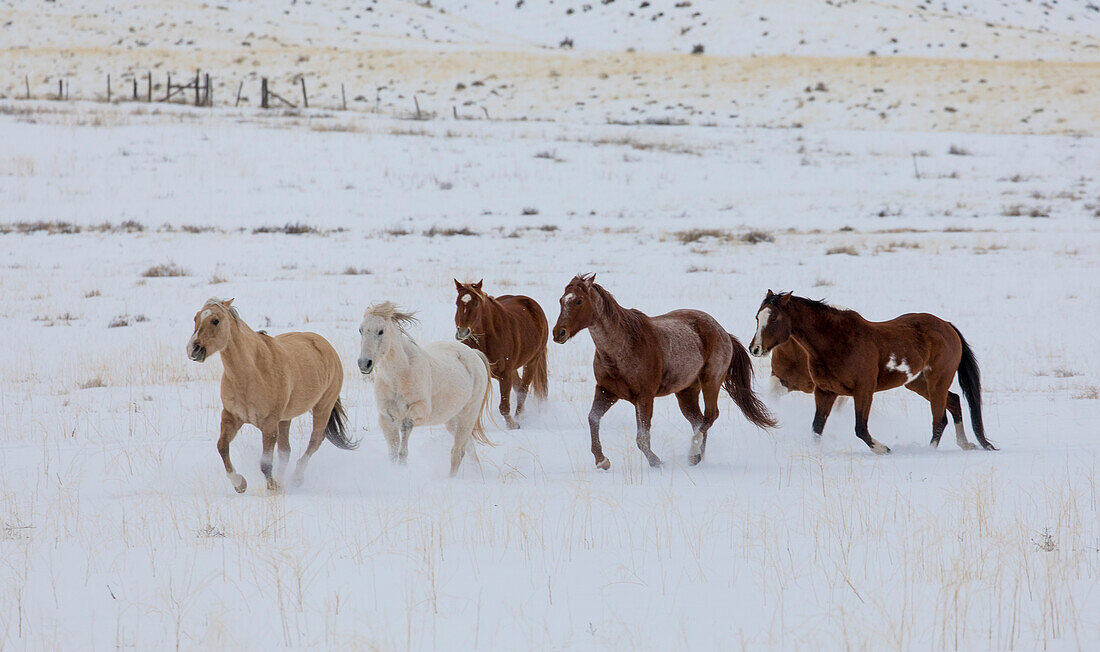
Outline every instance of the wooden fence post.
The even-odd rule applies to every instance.
[[[201,78],[199,70],[196,70],[195,82],[195,92],[194,97],[195,107],[200,106],[200,82]]]
[[[417,97],[414,93],[414,102],[416,109],[416,119],[419,120],[421,119],[421,112],[418,101]]]
[[[240,98],[241,100],[241,95],[243,88],[243,82],[242,80],[239,84],[238,92],[237,92],[235,105],[233,106],[239,106]]]
[[[265,109],[269,108],[268,103],[268,81],[266,77],[261,79],[261,107]]]
[[[153,86],[152,76],[151,71],[147,71],[147,102],[152,102]]]
[[[137,102],[139,98],[138,91],[138,84],[136,76],[132,79],[133,85],[133,101]]]
[[[64,98],[63,80],[59,78],[58,83],[58,101],[65,99]]]
[[[304,79],[304,76],[300,77],[300,82],[303,100],[303,107],[308,109],[308,100],[306,91],[306,87]]]
[[[341,83],[341,90],[342,102],[343,110],[345,111],[347,110],[347,106],[345,88],[343,83]]]
[[[165,102],[169,101],[171,94],[171,77],[170,73],[166,73],[167,77]]]
[[[108,74],[107,77],[107,103],[111,103],[111,91],[110,74]]]

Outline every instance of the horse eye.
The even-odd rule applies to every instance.
[[[213,319],[211,323],[212,323],[212,325],[216,326],[219,324],[219,320],[217,319]]]
[[[577,299],[575,302],[575,305],[581,305],[582,301],[581,299]]]
[[[377,334],[380,336],[383,335],[383,329],[380,329]]]

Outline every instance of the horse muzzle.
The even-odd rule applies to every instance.
[[[201,363],[205,360],[207,353],[206,348],[194,342],[188,351],[188,358],[193,361]]]
[[[567,342],[571,337],[571,336],[566,328],[562,327],[555,330],[553,338],[556,343],[563,344]]]
[[[374,364],[372,359],[362,359],[362,358],[358,360],[358,366],[360,370],[363,375],[370,375],[374,368]]]
[[[460,328],[456,330],[456,340],[460,341],[464,341],[471,336],[471,328]]]
[[[749,353],[755,357],[763,357],[769,352],[761,346],[754,344],[750,344]]]

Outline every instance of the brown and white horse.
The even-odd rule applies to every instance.
[[[853,396],[856,416],[856,435],[878,454],[889,453],[889,448],[873,439],[868,431],[868,418],[874,393],[903,385],[930,401],[932,413],[932,445],[937,447],[947,423],[945,411],[950,408],[955,421],[958,446],[964,449],[975,448],[966,438],[961,423],[961,400],[948,390],[956,374],[969,404],[975,437],[986,450],[997,450],[986,438],[981,416],[980,373],[975,356],[958,329],[946,321],[928,313],[909,313],[885,322],[870,322],[854,311],[835,308],[821,302],[769,290],[757,312],[757,329],[750,346],[750,353],[759,357],[790,341],[797,343],[806,354],[808,374],[817,406],[812,430],[819,436],[837,396]],[[798,373],[796,368],[791,369],[792,378]]]
[[[548,329],[546,316],[537,302],[527,296],[513,295],[490,296],[482,290],[483,282],[461,283],[455,279],[457,293],[455,321],[456,339],[485,354],[491,365],[492,376],[497,379],[500,387],[500,412],[510,429],[517,429],[519,425],[511,414],[510,397],[513,387],[516,392],[516,418],[522,413],[528,393],[532,391],[539,400],[547,397],[547,351]],[[522,378],[518,372],[523,367]]]
[[[637,445],[652,466],[660,466],[661,460],[651,450],[650,431],[654,397],[676,394],[682,412],[692,426],[693,436],[689,462],[694,466],[704,457],[708,431],[719,416],[717,401],[719,390],[724,387],[749,421],[760,428],[775,427],[775,421],[751,388],[753,370],[749,356],[739,341],[723,329],[712,316],[697,310],[677,310],[651,318],[640,311],[621,307],[607,290],[595,283],[593,275],[573,277],[560,299],[561,313],[553,329],[554,341],[564,343],[583,329],[588,329],[596,348],[593,364],[596,383],[595,395],[589,415],[592,451],[597,468],[608,470],[610,462],[604,454],[599,437],[599,421],[612,405],[621,399],[631,402],[636,408]],[[703,395],[704,411],[699,410],[699,394]]]
[[[339,398],[343,379],[343,369],[336,351],[322,336],[307,332],[290,332],[273,337],[250,329],[232,305],[232,300],[209,299],[194,316],[195,329],[187,345],[187,357],[200,363],[219,351],[224,369],[221,384],[222,411],[220,436],[216,445],[227,474],[237,492],[242,493],[248,488],[245,479],[235,471],[229,456],[230,444],[243,424],[251,424],[261,429],[263,451],[260,465],[269,490],[279,490],[279,482],[272,476],[272,456],[277,443],[279,452],[278,477],[282,478],[290,456],[289,432],[291,419],[309,411],[312,416],[312,432],[308,446],[297,462],[293,478],[295,484],[300,484],[307,463],[325,438],[341,449],[354,450],[359,444],[347,438],[344,412]]]

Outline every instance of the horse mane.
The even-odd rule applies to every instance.
[[[235,321],[240,322],[242,321],[238,311],[232,304],[226,302],[230,300],[213,297],[206,301],[203,307],[205,308],[213,306],[217,306],[227,310],[234,319]]]
[[[407,328],[419,323],[414,312],[406,311],[402,309],[394,303],[390,301],[385,301],[380,303],[372,304],[366,309],[364,316],[377,316],[395,323],[401,330],[407,334]]]
[[[591,289],[601,298],[600,316],[612,321],[619,327],[627,332],[632,339],[640,337],[644,334],[649,332],[648,316],[636,309],[623,308],[614,298],[612,294],[599,284],[593,283]]]
[[[825,299],[813,299],[792,295],[791,300],[795,301],[804,306],[824,311],[831,315],[846,316],[846,315],[857,314],[852,310],[828,304]],[[768,301],[769,304],[774,303],[783,294],[782,292],[774,295],[772,299]]]

